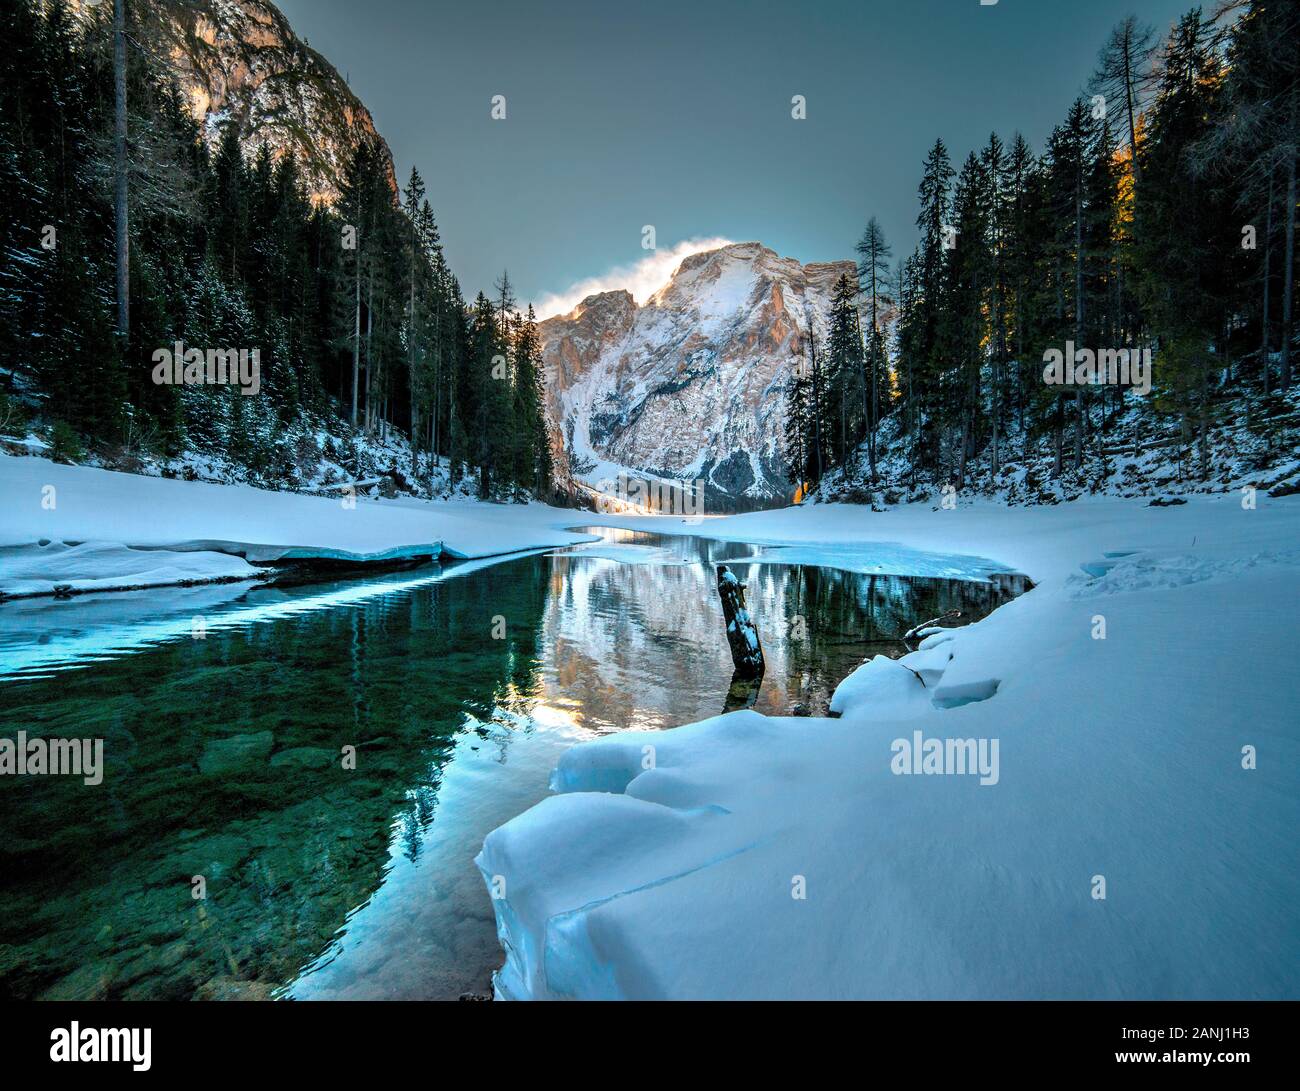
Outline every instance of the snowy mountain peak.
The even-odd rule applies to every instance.
[[[589,321],[608,322],[611,315],[631,314],[636,308],[636,303],[631,293],[625,289],[596,293],[585,297],[567,317],[574,319],[588,318]]]
[[[571,312],[540,323],[551,415],[564,449],[557,454],[573,476],[592,485],[615,478],[620,472],[684,482],[703,480],[707,505],[717,511],[766,506],[788,499],[791,490],[780,456],[786,383],[807,350],[807,327],[811,320],[820,339],[834,284],[841,274],[856,275],[852,261],[802,265],[756,242],[743,242],[687,256],[669,281],[639,306],[628,291],[609,291],[587,297]]]

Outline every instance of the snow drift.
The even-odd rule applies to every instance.
[[[899,664],[875,658],[844,682],[834,698],[839,719],[775,719],[744,711],[664,732],[630,731],[579,745],[565,754],[552,778],[556,794],[489,835],[477,861],[492,894],[505,961],[494,982],[501,998],[1271,998],[1300,996],[1300,878],[1294,831],[1300,827],[1300,675],[1287,642],[1300,578],[1300,503],[1280,501],[1251,512],[1221,497],[1167,510],[1105,500],[1034,511],[983,507],[886,513],[840,508],[761,513],[712,524],[709,534],[790,542],[883,540],[968,549],[1009,562],[1040,584],[977,625],[933,635]],[[1001,774],[993,785],[974,775],[898,775],[895,742],[925,739],[999,742]],[[1106,559],[1101,576],[1080,567]]]
[[[587,537],[556,529],[554,523],[572,515],[539,504],[513,505],[494,514],[493,506],[467,502],[433,502],[413,499],[382,501],[359,497],[353,502],[252,488],[156,478],[54,463],[45,459],[0,455],[0,503],[7,514],[0,528],[0,591],[13,595],[51,592],[60,583],[77,590],[100,590],[230,578],[255,578],[258,563],[309,559],[372,563],[423,557],[475,558],[588,541]]]

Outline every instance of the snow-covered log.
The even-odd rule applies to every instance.
[[[742,679],[761,678],[765,671],[765,663],[757,628],[747,608],[745,601],[745,586],[726,564],[717,567],[718,589],[723,608],[726,625],[726,632],[737,676]]]
[[[359,490],[381,485],[390,480],[387,473],[376,477],[359,480],[327,484],[319,486],[319,491],[325,492],[348,489]]]

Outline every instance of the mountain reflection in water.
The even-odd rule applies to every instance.
[[[957,607],[973,621],[1023,589],[1023,580],[999,574],[983,582],[900,577],[781,561],[780,549],[602,529],[600,543],[550,554],[326,585],[137,596],[97,615],[88,598],[65,606],[0,606],[0,734],[104,738],[105,782],[95,788],[61,777],[3,777],[0,790],[0,998],[448,997],[484,991],[501,960],[488,895],[472,862],[486,832],[545,797],[548,774],[564,748],[603,732],[670,727],[720,713],[732,674],[712,566],[729,562],[745,582],[767,656],[767,672],[754,707],[770,714],[823,714],[836,684],[866,657],[904,653],[898,637],[915,623]],[[209,622],[205,639],[191,639],[189,620],[199,600]],[[343,748],[356,747],[356,769],[342,768]],[[203,876],[207,897],[193,898],[195,876]]]

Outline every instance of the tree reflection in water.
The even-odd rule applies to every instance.
[[[4,680],[0,733],[105,739],[105,778],[97,789],[59,777],[2,778],[0,799],[0,997],[445,997],[482,989],[500,958],[489,899],[472,860],[486,832],[545,797],[549,770],[566,747],[600,732],[668,727],[718,714],[727,699],[733,672],[714,583],[714,564],[726,560],[746,582],[767,658],[767,676],[741,700],[772,714],[823,714],[837,683],[866,657],[904,654],[899,638],[911,625],[955,607],[973,621],[1024,588],[1009,578],[980,583],[870,575],[805,564],[779,564],[747,545],[606,531],[597,547],[514,559],[442,580],[417,570],[407,578],[252,591],[213,611],[206,640],[189,639],[188,624],[140,629],[171,633],[111,658],[70,652],[41,678]],[[26,614],[11,613],[2,651],[15,655],[50,640]],[[88,634],[98,649],[129,628],[120,602],[111,622]],[[149,595],[139,609],[165,613],[167,595]],[[207,898],[190,896],[196,875],[206,879]],[[356,747],[355,770],[341,766],[344,747]]]

